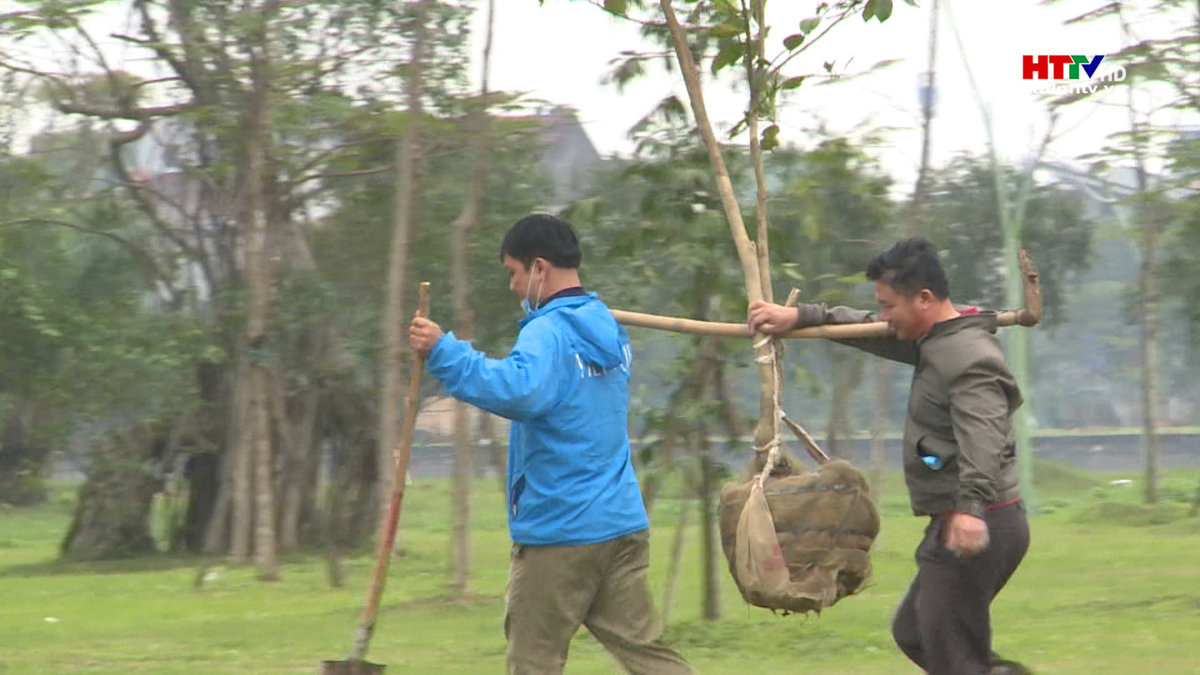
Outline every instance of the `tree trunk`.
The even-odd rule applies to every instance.
[[[763,299],[769,288],[769,270],[761,270],[756,245],[748,236],[728,171],[706,110],[698,68],[687,43],[686,36],[673,9],[671,0],[659,0],[669,29],[698,129],[707,149],[722,205],[740,259],[748,302]],[[773,363],[775,348],[761,333],[753,337],[757,346],[754,351],[759,370],[760,392],[760,413],[755,433],[755,448],[762,453],[775,441],[779,440],[779,420],[776,410],[780,388]],[[755,91],[756,83],[752,80],[749,85]],[[758,112],[751,110],[748,117],[752,117]],[[765,246],[766,241],[760,241],[759,246]]]
[[[1006,271],[1005,302],[1013,307],[1021,307],[1024,297],[1024,280],[1020,264],[1019,243],[1023,235],[1027,204],[1032,193],[1033,172],[1039,163],[1053,134],[1057,119],[1057,113],[1052,113],[1046,133],[1024,172],[1015,191],[1010,190],[1010,184],[1000,163],[990,110],[984,101],[980,90],[967,61],[967,51],[952,14],[951,5],[946,4],[949,22],[974,95],[983,119],[1004,245]],[[1033,470],[1035,452],[1032,429],[1032,370],[1029,363],[1028,337],[1024,331],[1013,331],[1005,336],[1005,345],[1010,368],[1026,399],[1024,405],[1015,412],[1013,422],[1018,458],[1018,470],[1023,499],[1030,512],[1037,513],[1037,501]]]
[[[185,462],[184,479],[187,483],[187,505],[183,524],[175,534],[170,547],[171,553],[201,553],[204,549],[204,535],[212,521],[215,511],[220,483],[220,468],[221,464],[217,455],[211,452],[197,452],[191,454]]]
[[[276,242],[272,232],[274,221],[269,193],[272,187],[268,179],[271,133],[271,95],[273,79],[269,32],[278,0],[269,0],[262,6],[253,33],[254,39],[251,61],[251,90],[245,136],[245,202],[242,221],[245,226],[248,297],[244,346],[246,359],[247,408],[240,453],[253,468],[254,510],[254,556],[259,578],[265,580],[278,580],[277,544],[275,524],[274,467],[270,404],[272,393],[269,354],[271,349],[269,321],[273,303],[273,246]]]
[[[490,121],[488,111],[488,87],[494,2],[489,0],[483,59],[480,99],[471,115],[471,154],[473,158],[465,202],[452,226],[451,257],[452,298],[456,336],[469,341],[474,335],[474,315],[470,300],[471,280],[467,258],[473,229],[477,227],[485,196],[490,164]],[[454,415],[456,453],[453,490],[454,524],[451,586],[457,593],[466,593],[469,579],[471,463],[474,451],[467,404],[456,400]]]
[[[273,416],[284,459],[283,469],[278,484],[282,498],[279,517],[279,549],[285,552],[297,550],[301,544],[301,526],[315,510],[312,506],[315,483],[316,465],[319,460],[319,445],[314,441],[319,393],[315,388],[309,387],[298,395],[296,420],[287,412],[286,393],[277,373],[273,379]]]
[[[488,440],[493,466],[497,474],[499,490],[502,497],[506,500],[507,486],[507,441],[501,434],[498,428],[500,418],[486,412],[479,415],[484,434]]]
[[[1143,414],[1143,443],[1145,458],[1144,483],[1144,497],[1146,502],[1152,504],[1158,502],[1159,490],[1160,450],[1157,433],[1158,419],[1158,352],[1157,346],[1158,332],[1157,322],[1158,298],[1154,277],[1158,243],[1157,225],[1152,223],[1142,225],[1150,230],[1143,236],[1142,259],[1139,275],[1140,306],[1139,317],[1139,345],[1141,360],[1141,399]]]
[[[472,464],[473,447],[470,429],[468,405],[460,401],[454,401],[454,437],[456,449],[453,473],[453,487],[451,495],[453,518],[453,528],[451,550],[451,589],[460,595],[467,593],[470,576],[470,528]]]
[[[930,157],[932,122],[934,115],[936,88],[936,60],[938,13],[938,0],[931,2],[928,53],[927,79],[923,84],[926,89],[922,101],[922,136],[921,155],[918,176],[912,200],[913,224],[921,222],[921,211],[926,197]],[[920,227],[910,227],[909,236],[920,236]]]
[[[241,406],[230,419],[234,436],[231,448],[231,470],[232,492],[230,503],[231,532],[227,548],[237,564],[249,564],[252,547],[251,532],[253,520],[253,510],[252,437],[247,438],[247,432],[252,428],[253,420],[250,410],[253,400],[249,365],[244,363],[246,347],[242,346],[243,355],[237,367],[235,385],[237,392],[235,397]]]
[[[1162,221],[1155,203],[1150,201],[1149,176],[1145,167],[1144,134],[1135,105],[1135,88],[1131,82],[1127,89],[1128,95],[1127,109],[1129,116],[1139,200],[1135,205],[1136,226],[1141,228],[1141,260],[1138,279],[1138,293],[1139,349],[1141,360],[1140,385],[1142,412],[1142,442],[1145,459],[1144,482],[1144,498],[1147,503],[1156,503],[1158,499],[1159,467],[1160,450],[1157,433],[1158,415],[1158,355],[1157,344],[1158,334],[1157,317],[1159,300],[1154,276],[1156,272],[1158,250]],[[1118,13],[1126,40],[1130,40],[1131,32],[1118,6]]]
[[[723,555],[717,529],[716,506],[716,483],[715,468],[711,455],[711,448],[707,435],[707,428],[701,424],[695,432],[693,444],[698,453],[700,469],[699,500],[698,504],[701,516],[703,551],[703,619],[713,621],[718,620],[722,617],[721,596],[721,569]]]
[[[689,518],[691,511],[688,504],[689,500],[685,499],[681,501],[682,506],[679,510],[678,519],[675,527],[668,560],[661,607],[661,622],[664,628],[669,625],[674,608],[676,592],[682,566],[684,547]]]
[[[861,380],[863,365],[863,359],[859,353],[846,352],[835,345],[829,345],[830,362],[833,368],[832,380],[831,405],[826,448],[830,457],[842,457],[841,440],[849,435],[849,416],[850,400]]]
[[[244,469],[241,475],[245,475],[244,466],[239,455],[240,447],[237,435],[242,424],[241,420],[244,401],[244,391],[240,385],[244,368],[236,359],[235,364],[226,374],[229,382],[223,414],[220,418],[225,424],[221,431],[220,479],[212,515],[205,537],[203,550],[206,555],[214,555],[229,552],[237,559],[232,544],[239,540],[235,534],[238,530],[235,514],[239,513],[237,502],[240,488],[239,469]],[[248,540],[249,524],[247,523],[242,531],[242,539]],[[248,512],[248,507],[241,510]]]
[[[670,473],[677,441],[687,436],[688,432],[682,410],[684,406],[698,402],[701,398],[710,378],[713,363],[715,362],[717,349],[717,337],[705,337],[700,342],[699,349],[686,376],[670,397],[667,414],[667,426],[663,433],[662,445],[659,450],[659,462],[662,466],[656,471],[648,473],[641,482],[641,488],[643,503],[648,515],[652,512],[664,475]]]
[[[890,403],[890,390],[891,370],[890,363],[883,359],[877,359],[873,367],[875,404],[872,411],[870,423],[870,435],[869,486],[871,498],[878,505],[882,503],[887,473],[887,445],[885,437]]]
[[[255,499],[254,524],[254,555],[259,579],[267,581],[279,580],[277,555],[276,520],[274,489],[274,458],[269,410],[270,386],[269,382],[270,372],[263,366],[253,366],[252,401],[250,407],[251,423],[250,427],[253,440]]]
[[[418,157],[423,113],[423,73],[427,36],[426,16],[429,0],[417,2],[412,54],[405,80],[408,111],[407,127],[395,154],[395,186],[394,227],[390,250],[381,331],[383,338],[382,381],[380,389],[377,458],[377,478],[374,497],[382,518],[386,512],[400,430],[403,392],[401,366],[406,332],[403,328],[408,318],[406,306],[410,256],[414,228]]]
[[[61,547],[63,557],[79,560],[123,558],[153,553],[156,549],[150,527],[150,517],[154,496],[163,486],[162,476],[148,468],[153,457],[155,440],[146,431],[136,431],[132,433],[112,433],[94,447],[93,465],[86,481],[81,488],[73,521]]]

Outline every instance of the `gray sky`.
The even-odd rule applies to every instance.
[[[1122,48],[1122,35],[1116,20],[1067,26],[1062,22],[1103,4],[1097,0],[1067,0],[1050,7],[1039,7],[1039,0],[1006,0],[1002,3],[984,3],[977,0],[942,0],[938,53],[938,103],[933,140],[933,162],[940,165],[959,152],[985,153],[986,141],[980,111],[967,77],[967,63],[993,116],[998,147],[1004,160],[1026,160],[1045,133],[1048,110],[1032,90],[1051,83],[1022,80],[1021,57],[1025,54],[1111,54]],[[622,50],[646,48],[637,34],[637,26],[609,15],[585,1],[554,0],[498,0],[490,85],[494,89],[526,91],[531,95],[577,108],[591,138],[602,153],[628,153],[632,148],[625,131],[670,91],[687,100],[679,73],[657,72],[623,92],[599,82],[610,60]],[[844,133],[868,127],[893,128],[875,153],[897,180],[910,186],[920,155],[919,111],[915,86],[927,63],[929,6],[914,8],[898,0],[892,17],[884,24],[850,19],[788,69],[791,75],[822,71],[821,62],[836,59],[839,66],[851,56],[850,73],[885,59],[901,59],[900,63],[866,77],[828,86],[810,86],[809,81],[781,102],[781,120],[785,141],[806,144],[805,130],[821,125]],[[1068,160],[1099,149],[1105,136],[1128,126],[1124,91],[1099,91],[1062,113],[1056,129],[1060,132],[1046,152],[1049,157]],[[745,105],[745,92],[709,81],[705,92],[711,117],[726,130],[737,120]],[[812,12],[817,2],[775,2],[767,6],[776,46]],[[1165,34],[1172,28],[1165,17],[1139,16],[1135,27],[1142,37]],[[965,60],[950,27],[952,15],[965,49]],[[1100,74],[1121,65],[1110,57],[1101,63]],[[1195,124],[1195,120],[1167,118],[1168,122]],[[482,11],[475,22],[482,28]]]
[[[967,76],[968,63],[992,115],[1001,158],[1016,163],[1028,158],[1045,133],[1048,117],[1046,105],[1031,91],[1048,83],[1022,80],[1021,57],[1025,54],[1113,54],[1125,43],[1116,20],[1064,26],[1064,21],[1105,3],[1100,0],[1064,0],[1045,8],[1040,0],[1007,0],[991,4],[974,0],[942,0],[938,53],[938,102],[932,146],[934,165],[944,164],[958,152],[985,153],[986,138],[978,105]],[[679,74],[656,70],[622,92],[600,82],[612,59],[623,50],[646,50],[635,24],[611,16],[582,0],[498,0],[491,75],[491,89],[528,92],[530,96],[576,107],[593,142],[603,154],[630,152],[626,130],[671,92],[687,100]],[[871,75],[827,86],[812,86],[810,81],[781,99],[780,118],[784,141],[804,146],[812,141],[806,131],[820,126],[849,134],[866,129],[887,129],[883,143],[873,150],[903,192],[912,182],[920,155],[919,110],[916,89],[920,74],[926,70],[930,0],[917,9],[897,0],[892,17],[884,24],[851,18],[788,68],[791,75],[821,72],[823,61],[836,60],[840,71],[857,72],[885,59],[901,62]],[[1063,112],[1046,156],[1065,161],[1098,150],[1108,135],[1129,126],[1125,91],[1121,88],[1096,93]],[[746,106],[746,91],[731,86],[736,70],[726,70],[720,82],[707,81],[705,92],[710,115],[723,130],[733,126]],[[816,0],[776,0],[768,5],[768,23],[773,27],[770,54],[815,10]],[[1191,21],[1189,16],[1166,17],[1143,14],[1133,18],[1138,37],[1162,37]],[[120,1],[96,19],[107,25],[96,33],[102,37],[129,18]],[[1200,127],[1196,112],[1187,118],[1171,112],[1155,119],[1159,123]],[[475,13],[476,59],[480,52],[484,12]],[[123,59],[130,47],[113,43],[120,67],[137,68]],[[1100,74],[1122,65],[1109,56],[1100,66]],[[951,15],[965,46],[965,59],[951,28]],[[12,0],[0,0],[0,10],[16,7]],[[1151,4],[1146,0],[1125,6]]]

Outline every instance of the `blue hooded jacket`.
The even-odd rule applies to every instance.
[[[628,390],[632,352],[627,334],[594,293],[556,298],[523,319],[516,343],[506,359],[491,359],[448,332],[439,340],[428,356],[427,367],[451,396],[511,420],[508,456],[508,519],[512,542],[530,545],[587,545],[647,529],[649,524],[632,464],[627,428]]]

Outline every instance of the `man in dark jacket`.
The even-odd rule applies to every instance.
[[[1029,544],[1029,529],[1018,486],[1012,416],[1023,400],[996,338],[995,313],[956,309],[950,301],[948,282],[931,242],[909,238],[874,258],[866,268],[880,309],[878,318],[869,312],[809,303],[793,309],[759,301],[749,307],[750,328],[777,335],[800,327],[825,324],[887,321],[891,337],[838,341],[886,358],[914,365],[903,440],[903,464],[913,512],[931,519],[916,553],[918,570],[891,626],[896,643],[911,660],[933,675],[991,675],[1026,672],[1019,664],[997,659],[991,649],[990,604],[1022,560]]]
[[[415,317],[410,326],[410,347],[428,355],[428,371],[456,398],[511,420],[507,471],[508,520],[512,542],[504,628],[508,643],[508,672],[513,675],[554,675],[563,672],[572,636],[584,625],[630,673],[637,675],[685,675],[692,672],[684,658],[660,640],[661,627],[654,616],[647,580],[649,561],[649,524],[632,463],[627,429],[628,387],[633,356],[628,336],[596,294],[583,290],[578,271],[582,256],[577,237],[567,221],[539,213],[516,222],[501,243],[501,261],[525,312],[514,347],[504,359],[492,359],[424,317]]]

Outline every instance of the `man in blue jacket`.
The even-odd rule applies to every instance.
[[[504,235],[500,258],[525,312],[516,343],[506,359],[492,359],[427,319],[415,316],[410,328],[410,343],[415,352],[427,354],[427,370],[456,398],[511,420],[507,482],[508,520],[512,542],[505,620],[509,674],[562,673],[571,638],[583,624],[630,673],[661,674],[692,673],[685,659],[661,642],[646,580],[649,557],[649,524],[632,464],[627,428],[627,402],[632,353],[628,336],[596,294],[583,291],[578,274],[581,254],[577,238],[567,221],[539,213],[520,220]]]

